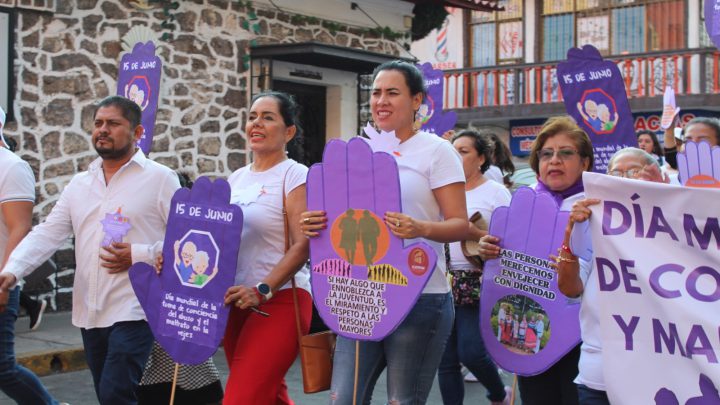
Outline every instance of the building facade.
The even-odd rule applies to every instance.
[[[667,85],[675,90],[684,122],[697,115],[720,116],[720,81],[718,74],[720,56],[705,31],[702,0],[506,0],[499,2],[505,11],[490,13],[453,10],[445,25],[412,46],[411,52],[422,60],[427,60],[445,71],[445,105],[459,113],[458,127],[470,126],[491,128],[507,137],[515,156],[525,157],[534,134],[548,116],[566,113],[556,77],[556,65],[565,59],[568,48],[591,44],[601,51],[604,57],[615,62],[623,75],[630,104],[636,120],[636,128],[660,131],[659,120],[662,108],[662,95]],[[447,52],[438,52],[442,30],[447,30]]]
[[[255,0],[187,0],[150,2],[142,0],[0,0],[0,104],[9,114],[4,133],[18,143],[17,153],[32,165],[37,181],[36,222],[44,219],[73,175],[84,170],[97,155],[90,142],[95,101],[116,93],[118,64],[135,27],[145,27],[154,37],[163,66],[154,141],[149,157],[171,168],[188,173],[192,179],[202,175],[223,178],[250,161],[244,130],[251,94],[270,87],[295,93],[303,104],[303,119],[307,122],[305,142],[293,152],[300,161],[315,161],[327,139],[357,135],[360,118],[359,75],[370,73],[376,65],[390,59],[406,57],[413,3],[402,1],[365,0],[352,3],[340,0]],[[55,256],[59,269],[44,280],[28,287],[29,291],[49,298],[55,307],[68,308],[74,270],[73,240]]]

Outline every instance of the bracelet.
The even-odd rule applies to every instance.
[[[563,243],[558,251],[559,254],[561,250],[573,256],[575,256],[569,246],[564,243]]]
[[[557,256],[556,263],[566,262],[569,263],[577,263],[577,260],[575,259],[571,259],[560,256]]]

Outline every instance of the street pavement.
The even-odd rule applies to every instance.
[[[46,314],[38,331],[28,332],[28,317],[19,318],[16,327],[16,338],[15,345],[17,357],[39,373],[51,373],[40,378],[51,394],[60,401],[76,405],[97,405],[91,375],[82,362],[72,357],[64,356],[63,353],[73,352],[82,347],[82,342],[79,329],[72,326],[70,312]],[[291,398],[299,405],[328,404],[328,392],[309,395],[302,393],[302,380],[299,363],[297,360],[286,376]],[[485,396],[486,391],[480,383],[465,383],[465,404],[490,404]],[[378,380],[374,393],[373,405],[387,403],[387,396],[385,374]],[[220,372],[223,384],[227,378],[228,370],[222,349],[213,357]],[[436,379],[428,400],[428,404],[443,404]],[[0,404],[12,404],[11,400],[0,392]],[[512,385],[512,376],[507,374],[502,377],[507,385]],[[43,362],[54,363],[48,368],[43,366]],[[80,371],[61,372],[68,370],[83,369]],[[520,403],[518,398],[515,403]]]

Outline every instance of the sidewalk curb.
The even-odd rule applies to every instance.
[[[84,370],[87,366],[83,346],[60,350],[54,350],[30,352],[22,354],[17,357],[17,362],[30,370],[40,377],[54,374]]]

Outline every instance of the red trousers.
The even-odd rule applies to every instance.
[[[255,405],[294,404],[288,394],[284,377],[298,355],[298,342],[292,292],[292,288],[279,291],[267,302],[258,308],[270,314],[269,318],[248,310],[242,310],[232,307],[224,337],[224,350],[230,370],[223,405],[242,405],[251,404]],[[312,313],[312,299],[308,291],[297,288],[302,333],[306,334],[309,329]]]

